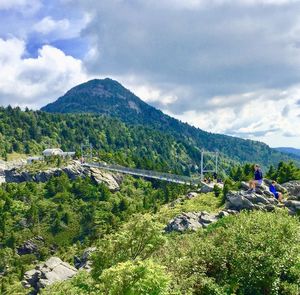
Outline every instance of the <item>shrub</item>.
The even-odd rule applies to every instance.
[[[167,294],[167,290],[170,283],[170,277],[166,273],[163,267],[149,260],[135,262],[129,261],[117,264],[117,265],[108,269],[104,270],[100,278],[100,294],[115,295],[123,294],[126,295],[147,295],[149,294],[154,295]]]
[[[193,236],[195,246],[186,257],[194,257],[182,262],[185,266],[185,274],[194,277],[193,286],[196,294],[212,294],[211,288],[225,294],[280,294],[281,290],[285,290],[285,294],[294,294],[295,286],[300,285],[300,229],[299,222],[285,213],[279,212],[275,213],[253,212],[251,213],[242,213],[237,216],[231,216],[222,219],[207,231]]]
[[[117,263],[127,261],[125,260],[147,259],[164,241],[162,230],[162,225],[154,220],[152,216],[148,214],[143,215],[141,214],[137,214],[127,223],[123,225],[117,233],[105,236],[104,238],[99,241],[98,250],[94,255],[93,266],[93,277],[98,278],[101,274],[103,270],[112,266]]]

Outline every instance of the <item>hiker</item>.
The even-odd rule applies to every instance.
[[[263,175],[259,165],[257,164],[255,164],[254,167],[254,178],[252,181],[251,179],[249,183],[250,189],[250,191],[255,191],[255,189],[257,185],[261,185],[263,181]]]
[[[273,180],[269,187],[270,192],[272,193],[277,200],[281,202],[283,197],[281,192],[277,192],[276,187],[276,181]]]

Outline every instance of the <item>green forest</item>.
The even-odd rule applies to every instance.
[[[22,110],[18,108],[7,107],[7,108],[0,107],[0,155],[3,159],[7,159],[7,155],[13,152],[35,155],[40,155],[43,150],[48,147],[60,147],[65,151],[75,151],[80,154],[80,145],[89,142],[94,147],[94,156],[106,162],[115,163],[127,166],[188,175],[196,172],[200,164],[202,148],[208,151],[219,151],[220,167],[226,171],[235,163],[257,162],[266,167],[272,164],[276,165],[281,161],[290,161],[289,156],[272,150],[266,145],[253,141],[236,138],[222,137],[222,135],[215,135],[204,132],[199,142],[195,139],[199,134],[194,127],[195,133],[188,136],[183,136],[179,134],[185,134],[184,130],[179,130],[177,135],[169,131],[167,127],[164,131],[145,125],[124,123],[117,119],[102,115],[90,114],[54,114],[38,111]]]

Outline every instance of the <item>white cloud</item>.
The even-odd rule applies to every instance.
[[[65,31],[69,29],[70,27],[70,23],[68,19],[64,19],[56,21],[51,17],[49,16],[47,16],[40,21],[34,25],[33,29],[38,32],[44,34],[49,34],[50,32],[57,31]]]
[[[46,45],[39,49],[37,58],[23,58],[25,51],[25,42],[18,39],[10,39],[6,40],[0,39],[0,105],[18,105],[22,107],[38,108],[55,99],[75,85],[88,80],[88,78],[81,61],[70,56],[65,55],[65,53],[54,47]]]
[[[221,133],[257,140],[263,141],[272,146],[283,146],[292,145],[296,147],[300,147],[300,116],[299,118],[300,108],[298,102],[300,95],[300,85],[296,85],[285,90],[262,90],[255,92],[223,97],[215,97],[211,99],[209,103],[213,104],[215,108],[211,110],[197,111],[188,111],[181,115],[170,114],[185,122],[189,123],[195,126],[212,132]]]

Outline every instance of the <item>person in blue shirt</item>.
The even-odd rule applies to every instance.
[[[270,192],[272,193],[277,200],[281,202],[282,200],[282,193],[278,192],[277,193],[276,186],[276,182],[273,180],[269,187]]]
[[[249,182],[250,191],[255,191],[255,189],[257,185],[261,185],[263,181],[263,175],[262,170],[261,170],[259,165],[257,164],[255,164],[254,167],[254,179]]]

